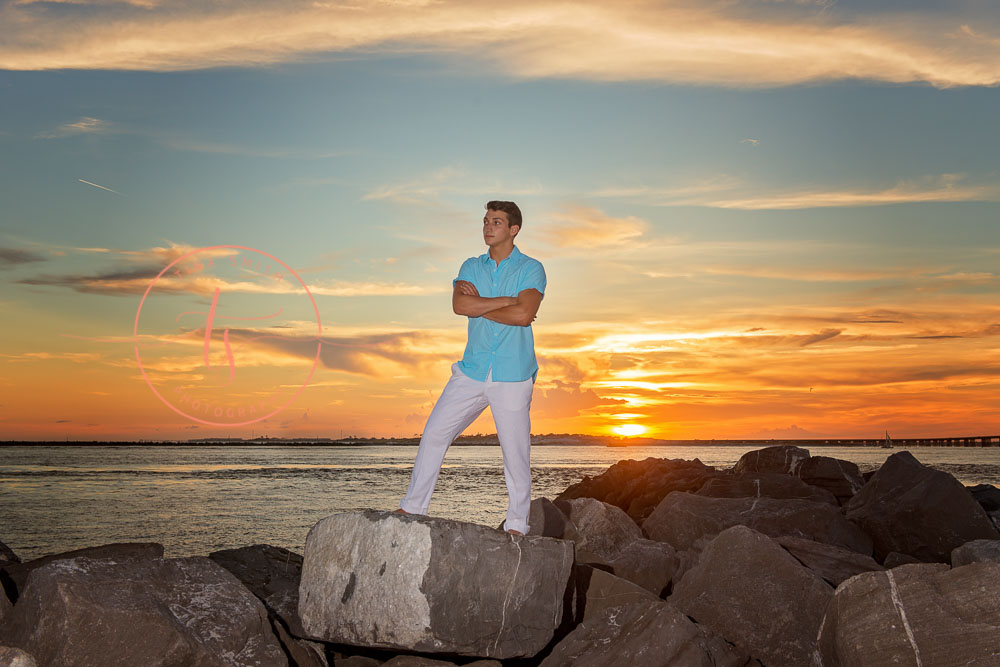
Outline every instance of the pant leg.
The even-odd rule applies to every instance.
[[[531,378],[522,382],[487,382],[487,396],[496,427],[502,450],[505,477],[509,498],[508,510],[504,530],[512,529],[527,534],[530,527],[528,523],[531,497],[530,444],[530,405],[534,383]]]
[[[427,514],[429,503],[436,484],[445,455],[452,442],[481,414],[488,404],[485,394],[485,383],[469,378],[453,363],[452,374],[426,423],[416,457],[407,492],[399,506],[406,511],[417,514]]]

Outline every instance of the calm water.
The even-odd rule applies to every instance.
[[[398,446],[308,447],[129,446],[109,447],[0,447],[0,538],[23,559],[111,542],[152,541],[164,544],[168,556],[206,555],[215,550],[264,543],[283,546],[301,553],[309,527],[330,514],[367,508],[394,509],[407,488],[417,447]],[[448,453],[430,508],[432,515],[496,526],[504,519],[507,500],[499,446],[454,446]],[[594,476],[623,458],[699,458],[708,465],[731,467],[749,447],[663,447],[537,446],[532,449],[533,497],[554,497],[585,474]],[[912,453],[923,463],[948,472],[966,484],[988,483],[1000,485],[1000,448],[912,448]],[[812,453],[852,460],[865,471],[879,466],[890,452],[882,449],[825,447],[811,449]]]

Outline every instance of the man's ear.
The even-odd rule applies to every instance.
[[[520,225],[511,225],[510,227],[512,236],[516,236],[520,229]]]

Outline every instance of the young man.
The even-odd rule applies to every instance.
[[[422,434],[408,490],[397,512],[426,514],[445,454],[453,441],[489,406],[493,416],[502,451],[509,502],[504,529],[519,536],[527,533],[530,501],[530,404],[537,368],[531,325],[542,300],[547,279],[541,263],[521,253],[514,241],[522,226],[521,212],[514,202],[490,201],[483,221],[483,235],[490,252],[465,260],[453,285],[453,311],[468,318],[468,340],[462,360],[452,365],[452,375],[433,409]]]

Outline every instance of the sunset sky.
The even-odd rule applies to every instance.
[[[179,439],[220,436],[410,436],[419,432],[465,343],[466,319],[451,313],[451,283],[464,259],[485,252],[480,228],[486,200],[513,199],[525,213],[517,247],[545,265],[549,285],[533,329],[540,367],[532,405],[532,432],[635,433],[667,438],[904,437],[1000,433],[1000,9],[993,0],[743,0],[573,3],[404,0],[333,2],[166,0],[0,0],[0,332],[0,439]],[[251,424],[191,419],[175,402],[183,394],[222,405],[267,404],[273,416]],[[196,271],[193,260],[236,256],[236,265]],[[214,300],[216,320],[207,351],[203,325]],[[467,432],[494,432],[488,410]]]

